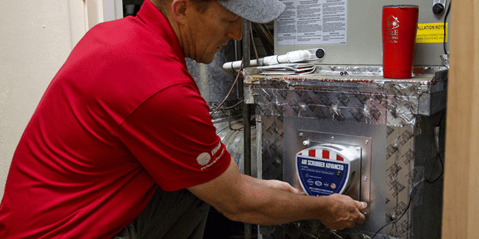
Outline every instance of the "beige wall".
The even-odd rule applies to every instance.
[[[66,59],[72,48],[85,32],[86,26],[85,14],[86,10],[83,0],[44,0],[40,1],[22,0],[3,1],[0,25],[0,198],[3,197],[4,187],[12,156],[21,135],[44,91],[52,78]]]

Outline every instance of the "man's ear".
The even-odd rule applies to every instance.
[[[179,24],[183,24],[185,23],[185,19],[187,7],[190,7],[186,4],[190,4],[189,1],[185,0],[173,0],[171,7],[173,9],[171,9],[173,17]]]

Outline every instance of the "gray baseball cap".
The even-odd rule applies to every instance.
[[[285,10],[285,5],[278,0],[217,0],[218,3],[230,11],[243,18],[250,21],[258,23],[265,23],[270,22],[279,17],[281,13]]]

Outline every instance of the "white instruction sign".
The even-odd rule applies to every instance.
[[[348,0],[281,0],[286,6],[285,10],[276,22],[277,40],[277,45],[282,46],[313,45],[347,45],[347,33],[348,27],[347,23],[348,9]]]

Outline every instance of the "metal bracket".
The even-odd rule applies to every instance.
[[[361,157],[361,166],[358,186],[358,190],[349,190],[348,195],[357,200],[369,203],[370,201],[370,190],[371,184],[370,175],[372,148],[371,150],[372,140],[370,137],[355,136],[349,135],[335,134],[322,132],[306,131],[301,130],[297,132],[296,149],[298,151],[320,144],[339,144],[347,147],[352,151],[356,151]],[[369,207],[362,213],[369,214]]]

